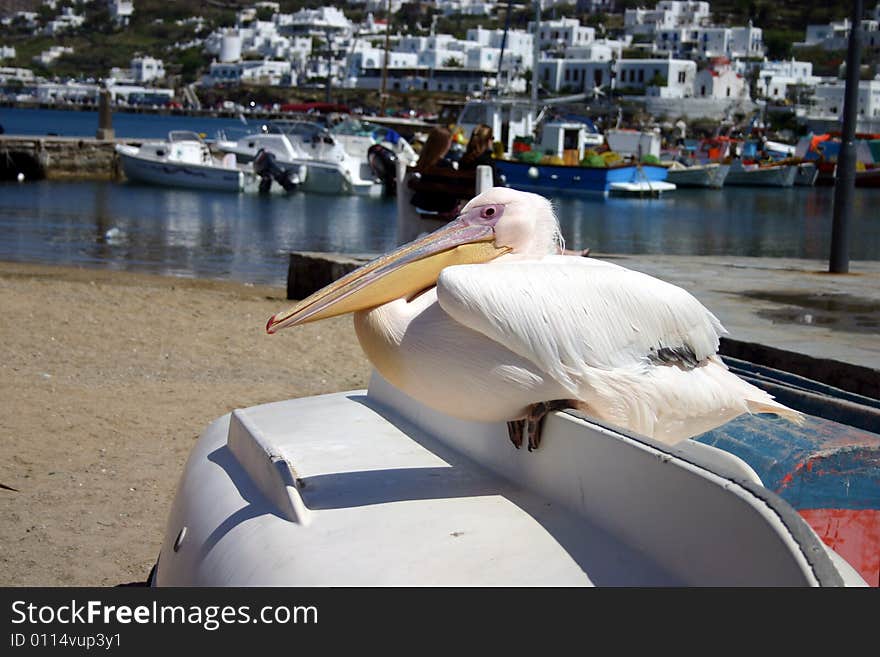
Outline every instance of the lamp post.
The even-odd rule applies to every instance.
[[[863,0],[853,0],[851,25],[848,45],[841,145],[837,160],[833,207],[833,216],[829,273],[849,273],[849,225],[851,221],[855,181],[856,152],[855,143],[855,129],[857,118],[858,94],[860,71],[861,37],[861,21],[863,10]]]

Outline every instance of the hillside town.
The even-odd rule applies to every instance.
[[[607,107],[622,102],[642,108],[649,116],[691,120],[757,116],[775,112],[813,130],[826,130],[840,122],[844,97],[843,65],[819,75],[813,62],[797,54],[844,51],[850,28],[849,19],[807,27],[801,41],[791,44],[791,58],[770,60],[760,24],[724,25],[715,23],[709,1],[662,0],[653,7],[619,8],[623,3],[605,0],[568,4],[543,0],[524,29],[507,27],[501,18],[512,6],[497,1],[432,0],[430,25],[408,21],[408,6],[399,0],[363,0],[284,13],[280,2],[264,1],[238,7],[228,25],[197,15],[152,22],[187,38],[132,55],[126,68],[118,65],[94,75],[57,72],[65,62],[77,62],[76,35],[103,19],[119,35],[130,29],[139,7],[135,0],[45,0],[28,10],[9,11],[0,18],[0,99],[8,103],[95,104],[104,88],[118,107],[254,110],[258,102],[245,100],[261,91],[279,100],[304,93],[319,101],[356,91],[371,92],[382,101],[393,94],[441,95],[446,97],[527,96],[536,77],[539,98],[578,94]],[[880,2],[862,20],[864,59],[859,88],[859,131],[880,131]],[[436,29],[440,19],[457,19],[472,24],[461,37]],[[22,48],[35,41],[53,44],[23,62]],[[197,58],[197,65],[180,66],[181,52]],[[272,101],[259,109],[277,110],[282,103]],[[589,17],[588,24],[566,13]],[[518,8],[531,13],[529,3]]]

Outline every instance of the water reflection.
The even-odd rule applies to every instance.
[[[71,183],[44,181],[37,183],[0,185],[0,259],[110,267],[188,276],[219,278],[283,285],[286,279],[288,253],[293,250],[376,254],[394,247],[396,209],[393,200],[296,194],[289,196],[235,195],[109,183]],[[680,190],[658,199],[554,199],[568,247],[603,253],[721,255],[793,257],[823,260],[828,257],[833,193],[832,188],[759,189],[733,188],[721,190]],[[880,203],[880,190],[858,189],[854,211],[851,259],[880,259],[880,224],[873,209]]]

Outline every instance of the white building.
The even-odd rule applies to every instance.
[[[532,34],[526,31],[510,29],[505,40],[504,36],[504,30],[490,30],[479,27],[468,30],[466,35],[467,41],[487,47],[497,49],[499,52],[504,42],[504,66],[519,66],[523,69],[530,69],[532,60],[534,55]]]
[[[16,48],[9,46],[0,46],[0,60],[5,59],[12,59],[16,57]]]
[[[671,54],[678,57],[716,58],[718,57],[741,58],[761,57],[764,53],[762,29],[749,25],[745,27],[698,27],[667,29],[661,30],[655,34],[654,51],[661,54]]]
[[[538,31],[539,47],[542,51],[547,49],[561,51],[571,47],[581,47],[591,44],[595,39],[595,29],[591,27],[581,26],[577,19],[569,18],[564,18],[556,20],[541,21]],[[535,35],[535,25],[533,21],[528,23],[528,29],[531,34]]]
[[[820,83],[814,87],[813,105],[809,113],[810,118],[842,121],[845,89],[845,82],[836,80]],[[859,81],[857,113],[857,119],[861,121],[870,120],[875,122],[880,121],[880,79]]]
[[[32,84],[36,79],[34,73],[29,69],[14,67],[0,67],[0,83],[5,83],[12,80],[21,82],[24,84]]]
[[[496,9],[496,2],[492,2],[483,0],[436,0],[436,7],[444,16],[457,15],[480,16],[489,15]]]
[[[127,26],[134,11],[134,2],[129,0],[107,0],[108,9],[111,17],[118,26]]]
[[[827,50],[847,50],[851,23],[848,18],[842,21],[821,25],[808,25],[806,31],[806,37],[804,42],[793,43],[793,48],[817,47]],[[861,22],[862,34],[862,46],[869,49],[880,48],[880,16],[873,19],[866,19]]]
[[[37,84],[36,91],[36,96],[38,101],[44,103],[72,102],[78,103],[97,103],[99,97],[100,89],[98,85],[72,82],[59,83],[49,82]]]
[[[133,58],[130,63],[131,72],[131,76],[134,81],[140,83],[148,82],[154,80],[163,79],[165,76],[164,64],[162,60],[147,56]]]
[[[223,84],[234,85],[245,83],[277,86],[290,83],[291,65],[290,61],[254,60],[235,62],[213,62],[210,66],[209,73],[202,82],[207,86]]]
[[[659,31],[706,26],[710,25],[710,7],[708,2],[694,2],[670,0],[666,0],[657,3],[654,9],[637,8],[633,9],[626,9],[624,13],[624,28],[627,34],[652,36]]]
[[[174,90],[169,88],[146,87],[138,85],[116,84],[112,84],[107,87],[113,102],[120,104],[143,106],[164,106],[174,98]]]
[[[812,62],[795,61],[793,57],[791,60],[777,61],[764,61],[760,66],[757,76],[758,93],[765,98],[778,100],[785,99],[790,89],[797,86],[816,86],[822,79],[812,74]]]
[[[613,65],[610,60],[600,61],[589,59],[565,58],[547,58],[540,61],[538,65],[538,77],[541,87],[552,92],[572,93],[589,92],[602,87],[608,88],[612,82],[612,75]]]
[[[686,98],[694,96],[694,85],[697,69],[695,61],[668,58],[670,59],[621,59],[616,64],[614,88],[631,92],[640,92],[665,98]]]
[[[64,32],[70,31],[82,25],[86,19],[83,16],[77,15],[72,7],[64,7],[61,14],[57,16],[52,20],[47,22],[43,30],[43,34],[50,36],[58,35]]]
[[[748,84],[744,77],[733,69],[728,59],[720,59],[713,62],[711,66],[698,72],[695,78],[694,87],[694,96],[700,98],[711,98],[719,100],[730,99],[750,99]]]
[[[51,66],[58,58],[65,54],[73,53],[74,51],[72,47],[57,46],[51,46],[48,50],[44,51],[39,55],[33,58],[34,63],[38,64],[45,67]]]

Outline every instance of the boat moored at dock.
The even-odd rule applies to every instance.
[[[253,176],[235,164],[234,158],[217,159],[212,155],[208,146],[197,133],[186,131],[171,131],[166,142],[146,142],[138,147],[119,143],[115,148],[119,156],[122,168],[129,180],[157,185],[219,191],[239,192],[244,190],[249,178]]]

